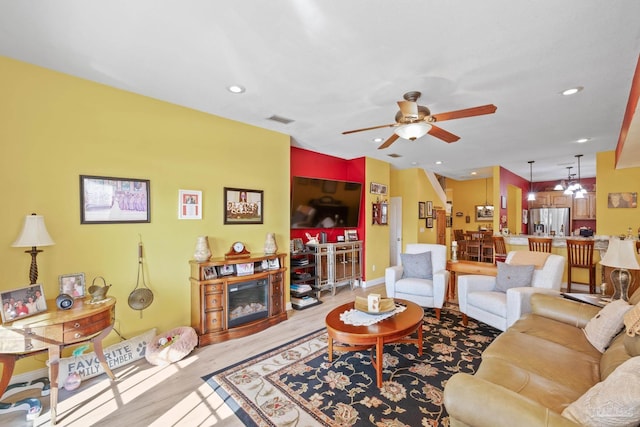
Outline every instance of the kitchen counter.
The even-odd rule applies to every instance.
[[[566,241],[568,237],[575,240],[595,240],[595,244],[594,249],[599,251],[604,250],[608,247],[609,236],[596,236],[592,237],[570,236],[553,236],[552,247],[561,248],[566,248]],[[511,246],[528,246],[528,237],[551,237],[549,236],[540,236],[518,235],[505,236],[505,243]],[[513,250],[519,250],[519,248],[513,248]]]

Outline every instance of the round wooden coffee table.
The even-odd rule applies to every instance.
[[[355,351],[375,347],[375,355],[372,348],[371,354],[373,365],[376,369],[377,387],[382,387],[383,344],[396,342],[413,343],[418,347],[418,355],[422,355],[422,342],[423,338],[422,329],[424,310],[418,305],[407,300],[395,299],[396,303],[404,304],[408,308],[404,311],[394,315],[370,326],[357,326],[346,324],[340,319],[340,315],[346,311],[354,308],[354,302],[341,305],[329,312],[326,317],[326,323],[329,337],[328,344],[328,353],[329,361],[332,362],[334,350],[339,351]],[[413,339],[408,336],[417,331],[417,338]],[[334,340],[340,344],[334,345]]]

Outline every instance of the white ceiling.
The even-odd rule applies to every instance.
[[[530,160],[534,160],[533,181],[567,178],[567,166],[576,166],[575,154],[581,154],[581,176],[595,177],[595,152],[615,150],[640,49],[640,0],[540,0],[533,2],[506,0],[336,0],[214,1],[202,0],[18,1],[0,0],[0,54],[143,95],[291,135],[292,145],[348,159],[366,156],[383,160],[400,169],[418,166],[455,179],[487,176],[492,165],[500,165],[528,179]],[[416,141],[397,140],[389,149],[378,150],[373,138],[391,136],[393,129],[386,128],[342,136],[341,131],[392,123],[403,94],[414,89],[423,93],[419,103],[438,113],[492,103],[497,106],[496,114],[439,122],[440,127],[462,137],[451,145],[428,135]],[[640,166],[638,132],[627,146],[636,146],[630,166]],[[579,94],[567,98],[558,93],[573,86],[585,87]],[[225,88],[233,83],[246,87],[244,95],[232,94]],[[290,125],[268,120],[272,114],[294,120]],[[581,137],[591,138],[586,144],[575,143]]]

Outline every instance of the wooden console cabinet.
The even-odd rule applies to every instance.
[[[287,314],[285,309],[284,276],[286,270],[285,263],[286,254],[257,254],[245,258],[227,259],[223,257],[213,258],[206,262],[190,261],[191,273],[190,277],[191,291],[191,325],[196,331],[199,337],[199,346],[202,346],[248,335],[258,332],[287,319]],[[268,313],[265,317],[235,326],[229,326],[229,291],[244,283],[266,279],[268,283]]]

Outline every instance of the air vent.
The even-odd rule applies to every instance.
[[[294,121],[294,120],[283,117],[276,115],[273,115],[267,119],[270,120],[278,122],[284,124],[288,124]]]
[[[393,153],[395,154],[388,154],[389,157],[396,158],[402,157],[401,155],[397,154]]]

